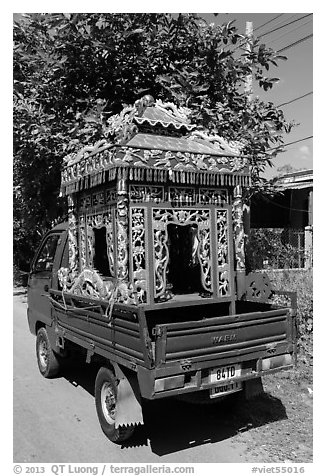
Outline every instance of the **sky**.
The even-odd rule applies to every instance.
[[[263,43],[277,51],[302,39],[313,33],[313,14],[299,21],[295,21],[300,18],[309,14],[308,10],[306,13],[284,13],[278,18],[274,18],[283,13],[220,13],[217,17],[212,14],[203,14],[206,20],[220,24],[234,20],[239,33],[244,35],[246,28],[246,22],[252,22],[255,36],[264,35],[261,39]],[[271,90],[265,92],[254,83],[254,95],[265,101],[269,101],[279,105],[304,95],[313,91],[313,38],[310,38],[279,54],[287,56],[287,61],[279,61],[278,67],[273,67],[267,72],[267,76],[276,77],[280,79]],[[313,93],[306,97],[286,105],[282,106],[286,120],[298,123],[289,134],[284,135],[285,144],[313,136]],[[278,173],[276,169],[288,164],[297,169],[313,169],[313,138],[286,147],[284,152],[278,155],[274,162],[274,168],[267,167],[265,178],[270,178]],[[293,21],[295,22],[287,26],[283,26]],[[278,27],[277,31],[268,33]]]

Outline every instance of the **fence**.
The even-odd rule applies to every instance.
[[[267,268],[278,269],[285,269],[308,268],[312,267],[312,227],[306,227],[306,229],[265,228],[251,229],[246,244],[246,262],[248,271]]]

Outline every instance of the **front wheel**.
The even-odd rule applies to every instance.
[[[117,400],[117,385],[115,376],[107,367],[101,367],[97,375],[95,383],[95,401],[98,418],[102,429],[106,436],[112,441],[116,443],[122,442],[130,438],[134,432],[135,426],[121,427],[115,428],[115,416]]]
[[[51,378],[55,376],[59,373],[60,367],[58,359],[56,355],[53,351],[50,342],[46,329],[42,327],[38,330],[37,334],[36,343],[36,351],[38,366],[41,374],[46,378]]]

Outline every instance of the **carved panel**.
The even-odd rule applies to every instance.
[[[230,295],[230,267],[228,233],[228,210],[216,210],[217,238],[217,254],[218,276],[218,291],[219,297],[224,297]]]
[[[77,228],[77,218],[76,201],[74,196],[68,196],[68,235],[69,243],[68,241],[69,251],[69,265],[71,272],[72,279],[78,274],[78,251]]]
[[[140,185],[135,185],[131,184],[129,187],[129,197],[131,201],[136,202],[153,202],[158,203],[164,201],[164,186]]]
[[[83,211],[86,212],[92,209],[97,208],[102,208],[106,205],[109,205],[117,202],[117,191],[113,188],[106,188],[108,189],[103,189],[97,192],[92,194],[83,192],[79,199],[79,211]]]
[[[218,205],[227,204],[228,202],[228,194],[227,190],[223,189],[201,188],[199,190],[199,202],[202,204],[213,204]]]
[[[127,171],[119,169],[119,172],[117,184],[117,213],[116,217],[117,229],[117,277],[123,281],[127,282],[128,280],[128,232],[128,203],[127,188],[126,177]]]
[[[117,191],[114,189],[107,189],[105,192],[105,201],[107,205],[111,204],[112,203],[116,203],[117,201]]]
[[[145,208],[131,207],[131,237],[132,255],[131,259],[132,271],[132,278],[136,292],[137,291],[139,303],[146,303],[148,299],[148,263],[146,249],[146,236],[147,224],[146,215],[147,211]]]
[[[102,206],[105,204],[105,194],[103,190],[92,195],[92,205],[93,207]]]
[[[201,269],[201,282],[205,291],[212,292],[211,263],[210,222],[210,210],[200,209],[172,209],[158,208],[152,210],[153,216],[153,229],[154,249],[155,271],[155,297],[160,297],[166,292],[166,273],[169,257],[167,224],[172,223],[179,225],[185,225],[196,224],[198,227],[198,235],[199,241],[197,254]]]
[[[182,188],[183,187],[169,187],[169,201],[172,203],[177,204],[180,206],[195,205],[198,201],[197,193],[195,188],[186,187]]]
[[[228,195],[227,190],[223,189],[209,188],[200,188],[199,190],[191,187],[169,187],[169,194],[168,192],[169,201],[180,206],[192,206],[197,204],[201,204],[205,205],[210,204],[220,205],[228,203]]]
[[[244,238],[243,211],[243,206],[241,190],[238,186],[235,190],[235,200],[234,198],[232,213],[233,217],[233,221],[234,241],[235,247],[236,267],[237,271],[245,271],[245,261]]]
[[[80,258],[80,262],[81,270],[82,270],[87,266],[87,262],[86,253],[87,255],[86,246],[86,232],[85,221],[85,217],[84,215],[80,215],[79,220],[79,242]]]
[[[105,226],[106,230],[107,254],[111,276],[115,276],[115,269],[114,246],[114,234],[113,209],[110,209],[105,212],[99,213],[90,214],[86,216],[87,241],[88,257],[88,263],[90,267],[94,267],[94,228],[99,229]],[[86,255],[86,249],[85,252]]]

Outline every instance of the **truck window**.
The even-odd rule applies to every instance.
[[[53,267],[54,259],[58,243],[60,236],[59,234],[51,234],[46,240],[41,249],[36,260],[32,271],[35,273],[47,272],[51,272]]]

